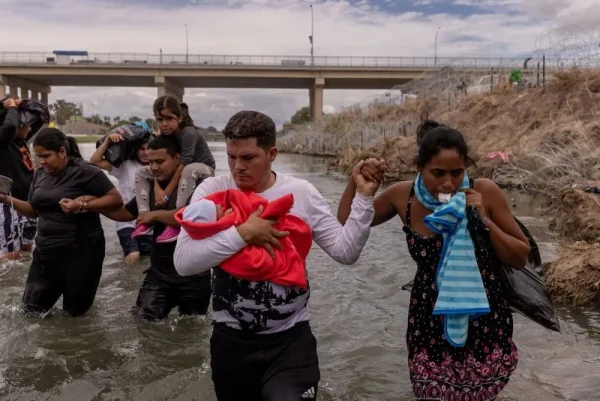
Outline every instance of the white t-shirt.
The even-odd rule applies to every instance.
[[[177,272],[184,276],[202,273],[212,269],[213,305],[213,317],[216,323],[224,324],[230,327],[254,333],[271,333],[287,330],[299,322],[309,320],[308,303],[310,290],[297,287],[286,287],[270,282],[252,282],[235,278],[218,267],[220,263],[243,248],[246,244],[234,226],[208,238],[200,240],[192,240],[184,229],[180,231],[174,255],[174,261]],[[353,264],[358,259],[370,233],[370,226],[374,216],[373,197],[366,197],[357,193],[354,198],[349,218],[343,227],[331,212],[328,203],[314,186],[308,181],[277,173],[275,185],[258,195],[270,201],[291,193],[295,199],[290,213],[304,220],[311,228],[314,242],[336,261],[345,264]],[[213,193],[231,189],[239,189],[230,175],[206,178],[195,191],[190,203],[191,204]]]
[[[133,160],[127,160],[118,167],[112,167],[110,174],[118,180],[118,189],[122,197],[125,205],[132,199],[135,198],[135,183],[136,171],[145,165]],[[118,231],[124,228],[129,228],[127,227],[135,228],[134,222],[116,222],[116,230]]]

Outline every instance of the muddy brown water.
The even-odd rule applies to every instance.
[[[145,323],[136,320],[129,314],[142,281],[144,266],[125,266],[123,262],[113,222],[105,221],[107,252],[102,280],[94,306],[86,317],[75,319],[63,315],[59,310],[50,318],[23,318],[16,314],[30,260],[0,266],[0,301],[0,400],[28,401],[55,400],[89,401],[112,400],[215,400],[210,379],[208,341],[211,331],[210,318],[180,318],[175,312],[163,323]],[[409,294],[400,287],[412,278],[416,269],[407,251],[400,221],[396,218],[374,229],[359,262],[352,266],[343,266],[334,262],[317,247],[312,249],[308,262],[312,291],[311,301],[312,325],[317,338],[322,376],[320,399],[342,401],[396,401],[413,399],[408,375],[405,339]],[[600,400],[600,311],[559,308],[563,333],[550,332],[520,316],[516,316],[515,339],[520,355],[518,368],[499,400]],[[345,183],[338,175],[327,171],[327,160],[307,156],[279,155],[275,164],[276,170],[309,180],[322,192],[334,211]],[[516,204],[515,213],[530,229],[538,241],[546,261],[554,256],[554,244],[538,211],[538,201],[521,194],[510,193]],[[227,173],[227,167],[223,144],[211,144],[217,160],[218,173]],[[88,157],[93,150],[93,145],[83,145],[83,151]]]

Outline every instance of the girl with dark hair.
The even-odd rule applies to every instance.
[[[33,142],[34,151],[40,162],[40,167],[35,173],[26,202],[0,194],[0,202],[14,207],[17,212],[30,218],[38,218],[35,248],[22,302],[25,312],[44,313],[50,310],[63,294],[63,310],[74,316],[84,315],[93,303],[100,279],[105,252],[105,241],[99,213],[118,208],[123,204],[120,194],[102,170],[82,159],[76,140],[53,128],[45,128],[38,133]],[[98,198],[87,202],[83,200],[87,194]]]
[[[136,178],[136,198],[140,215],[150,211],[150,202],[154,201],[156,205],[162,207],[166,205],[177,188],[177,197],[176,208],[180,209],[188,203],[197,185],[206,178],[213,176],[216,166],[214,158],[205,140],[191,118],[187,104],[181,103],[175,98],[171,96],[161,96],[154,102],[153,110],[161,135],[175,135],[180,145],[181,151],[181,165],[165,189],[161,188],[148,167],[139,169]],[[178,227],[169,226],[155,239],[159,243],[175,242],[180,231]],[[139,224],[131,236],[135,238],[150,233],[152,228],[144,224]],[[154,185],[154,200],[149,199],[150,189]]]
[[[418,171],[417,179],[393,184],[374,200],[375,215],[371,226],[382,224],[398,214],[403,222],[409,251],[418,266],[410,301],[407,337],[410,377],[416,397],[420,400],[449,400],[462,399],[490,401],[495,399],[508,382],[517,365],[518,357],[517,349],[512,340],[513,325],[512,316],[499,279],[500,263],[520,268],[525,266],[530,249],[529,242],[515,221],[502,191],[493,181],[486,179],[470,180],[465,171],[472,161],[469,157],[467,144],[460,131],[429,121],[420,127],[417,137],[419,147],[415,161]],[[342,223],[347,219],[356,188],[351,180],[339,204],[338,218]],[[371,158],[364,163],[361,172],[368,178],[386,167]]]

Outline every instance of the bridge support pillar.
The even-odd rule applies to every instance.
[[[310,113],[311,121],[315,123],[319,123],[322,121],[323,113],[323,91],[325,82],[324,78],[316,78],[313,86],[309,89],[310,109]]]
[[[158,93],[158,97],[168,95],[172,96],[176,98],[182,103],[185,90],[184,87],[177,82],[173,80],[163,76],[155,76],[155,84],[157,85]]]
[[[47,106],[49,105],[48,94],[49,93],[42,92],[41,95],[40,102],[45,105]]]
[[[15,98],[19,97],[22,98],[29,98],[29,90],[32,94],[37,93],[48,94],[51,92],[51,88],[44,83],[12,76],[0,76],[0,95],[8,95]],[[9,87],[8,94],[5,86]]]
[[[39,101],[39,92],[35,90],[31,90],[30,93],[31,93],[30,98],[34,100]]]
[[[0,76],[0,99],[4,98],[8,94],[6,86],[7,85],[7,81],[6,78],[1,75]]]
[[[9,86],[9,96],[16,99],[17,98],[19,97],[18,88],[19,90],[18,86],[10,85]]]

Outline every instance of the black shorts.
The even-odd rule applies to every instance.
[[[25,313],[44,313],[50,310],[61,296],[63,296],[63,310],[74,316],[80,316],[86,313],[93,304],[101,276],[105,252],[105,241],[103,236],[92,239],[88,238],[75,249],[58,249],[51,252],[43,252],[38,248],[34,249],[33,258],[26,283],[22,303],[22,307]]]
[[[280,333],[268,334],[250,334],[216,324],[211,339],[211,363],[212,377],[218,401],[299,401],[316,400],[320,373],[317,352],[317,343],[308,322],[302,322],[290,329]]]
[[[131,235],[134,231],[134,228],[129,227],[118,230],[117,233],[121,246],[123,250],[124,256],[126,256],[133,252],[139,252],[142,256],[146,256],[150,255],[152,243],[152,235],[147,235],[136,238],[132,238]]]
[[[134,310],[135,313],[148,320],[158,320],[166,318],[173,308],[178,307],[179,313],[183,315],[206,315],[211,297],[210,274],[192,279],[186,282],[180,281],[170,281],[162,277],[150,268],[147,273],[139,292]]]

